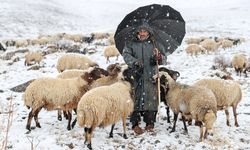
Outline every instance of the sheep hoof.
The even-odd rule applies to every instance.
[[[36,127],[41,128],[41,126],[39,122],[38,124],[37,122]]]
[[[30,125],[26,125],[26,129],[30,131],[31,131]]]
[[[84,142],[85,145],[88,145],[88,141],[86,139]]]
[[[58,118],[59,121],[62,121],[62,117],[60,115]]]
[[[188,131],[184,131],[183,135],[184,133],[184,135],[188,135]]]
[[[92,150],[92,148],[91,144],[87,144],[87,147],[91,150]]]
[[[175,129],[172,129],[170,132],[170,133],[175,132]]]
[[[239,127],[238,123],[236,123],[235,126],[238,127]]]
[[[68,125],[67,130],[71,130],[71,127],[69,126]]]
[[[72,123],[71,128],[72,126],[72,130],[73,129],[75,125],[77,120],[75,119]]]
[[[109,134],[109,138],[113,138],[113,134]]]
[[[125,139],[129,139],[128,138],[126,134],[123,134],[123,138]]]

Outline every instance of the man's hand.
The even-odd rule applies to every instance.
[[[140,61],[136,61],[135,63],[134,61],[133,68],[139,73],[141,73],[143,70],[143,65]]]
[[[163,57],[161,53],[159,51],[158,54],[155,54],[151,56],[150,60],[150,64],[153,66],[157,65],[156,64],[156,61],[158,61],[158,64],[162,64],[162,61]]]

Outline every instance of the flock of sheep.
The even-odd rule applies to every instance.
[[[191,38],[187,38],[185,41],[187,45],[187,46],[185,49],[186,53],[191,55],[192,56],[196,56],[199,54],[203,54],[208,53],[206,54],[213,53],[218,52],[220,47],[225,50],[228,49],[232,48],[243,42],[245,42],[245,39],[243,38],[239,38],[235,39],[231,38],[222,38],[214,37],[216,38],[199,37],[193,38],[195,37]],[[240,74],[240,76],[242,72],[245,73],[246,78],[247,76],[247,68],[248,70],[250,66],[249,61],[246,54],[242,53],[237,53],[232,57],[232,61],[231,63],[233,68],[235,68],[236,73],[237,71],[237,75]]]
[[[67,130],[71,130],[77,122],[80,127],[84,127],[85,135],[85,143],[89,149],[92,149],[91,138],[96,127],[104,127],[112,124],[109,136],[113,138],[113,131],[115,123],[122,120],[124,133],[122,137],[127,138],[126,129],[126,119],[133,110],[133,94],[131,85],[133,78],[126,65],[117,63],[109,65],[106,69],[100,68],[97,62],[93,61],[85,55],[81,54],[74,54],[70,53],[62,56],[58,59],[56,68],[59,74],[56,78],[46,77],[39,78],[30,83],[26,89],[23,98],[25,105],[31,109],[28,118],[26,128],[31,132],[31,122],[34,117],[37,128],[42,128],[38,120],[38,115],[41,109],[44,108],[49,111],[58,110],[58,120],[62,120],[61,113],[64,112],[64,115],[68,120]],[[179,112],[182,116],[185,131],[187,132],[186,121],[188,120],[190,125],[192,120],[195,120],[195,125],[200,126],[200,141],[207,137],[211,132],[213,125],[216,120],[218,110],[225,110],[226,116],[226,124],[230,126],[228,108],[233,106],[233,111],[235,122],[235,126],[239,126],[237,118],[236,108],[242,97],[242,92],[239,84],[235,80],[212,79],[203,79],[198,81],[192,85],[181,84],[176,82],[180,72],[170,71],[166,69],[160,69],[159,75],[161,86],[161,99],[165,104],[167,109],[169,108],[173,111],[174,117],[174,123],[171,132],[175,131],[176,122]],[[114,44],[113,35],[107,34],[92,34],[89,38],[79,34],[73,35],[63,34],[59,34],[54,36],[39,37],[38,39],[31,40],[5,41],[6,46],[24,47],[30,44],[35,45],[46,45],[63,38],[69,40],[76,42],[92,42],[93,38],[98,39],[109,38],[109,46],[106,47],[103,53],[108,63],[110,57],[118,57],[119,53]],[[212,39],[190,38],[185,41],[189,44],[185,51],[191,54],[197,54],[201,52],[214,52],[220,46],[227,48],[232,46],[236,43],[242,42],[242,40],[218,39]],[[232,60],[232,65],[238,73],[244,72],[247,76],[246,71],[248,65],[246,55],[242,54],[236,54]],[[40,64],[45,54],[41,52],[30,52],[25,55],[25,65],[32,65],[36,63]],[[72,110],[75,110],[77,115],[72,124]],[[59,46],[56,44],[54,48]],[[204,126],[205,132],[203,130]]]

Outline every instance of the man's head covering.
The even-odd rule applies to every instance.
[[[152,29],[146,21],[142,21],[141,25],[139,26],[138,27],[136,31],[137,34],[140,30],[145,30],[149,32],[150,36],[151,35],[153,34],[153,30]]]

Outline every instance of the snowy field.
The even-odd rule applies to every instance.
[[[41,35],[49,35],[59,33],[78,33],[89,34],[92,32],[115,32],[117,26],[126,14],[140,6],[155,3],[159,3],[169,5],[180,11],[186,23],[186,35],[181,46],[172,54],[168,58],[168,68],[179,71],[181,75],[178,79],[178,82],[192,85],[196,81],[203,78],[209,78],[215,72],[211,68],[214,64],[214,58],[222,56],[230,60],[234,54],[241,52],[250,57],[250,9],[250,2],[246,0],[216,1],[184,0],[171,1],[159,0],[144,0],[138,1],[128,0],[124,1],[120,0],[108,0],[104,1],[100,0],[70,0],[35,0],[0,0],[0,41],[10,39],[18,39],[35,38]],[[28,150],[33,148],[37,150],[66,150],[73,149],[78,150],[87,148],[84,144],[83,129],[77,125],[73,130],[66,130],[67,120],[57,121],[57,111],[47,111],[43,109],[39,114],[39,120],[42,128],[37,128],[33,130],[28,134],[25,128],[29,111],[24,104],[22,98],[23,93],[14,92],[10,90],[13,87],[35,78],[42,77],[56,77],[58,73],[56,69],[56,64],[59,57],[65,54],[64,51],[46,55],[46,57],[42,62],[43,67],[38,70],[26,70],[30,67],[24,66],[24,62],[25,58],[23,53],[16,53],[20,60],[10,65],[11,60],[0,60],[0,149],[3,148],[6,137],[8,117],[4,112],[8,112],[10,99],[12,99],[13,105],[13,120],[8,132],[8,136],[7,149],[20,150]],[[195,149],[237,149],[241,150],[250,149],[250,81],[249,77],[237,76],[233,68],[228,67],[227,71],[232,74],[233,79],[240,83],[243,94],[242,100],[237,107],[239,127],[235,127],[232,110],[233,109],[229,108],[231,127],[226,126],[226,117],[224,111],[217,111],[217,119],[214,125],[214,136],[209,138],[203,142],[199,142],[199,128],[196,126],[188,126],[189,134],[185,136],[181,120],[177,122],[176,132],[169,134],[172,124],[167,123],[165,109],[163,104],[161,104],[160,116],[155,125],[155,133],[145,133],[139,136],[135,136],[127,119],[128,135],[128,139],[123,139],[119,134],[124,132],[120,121],[115,128],[113,139],[108,138],[110,127],[102,128],[97,128],[92,139],[92,147],[97,150],[101,149],[106,150],[135,150],[142,149],[140,150]],[[214,53],[201,55],[194,57],[189,56],[185,51],[186,46],[185,39],[192,37],[221,37],[242,38],[246,39],[243,43],[225,50],[221,48]],[[92,46],[96,48],[97,52],[93,54],[87,54],[87,56],[96,61],[101,67],[106,68],[110,63],[123,62],[121,56],[117,62],[115,58],[111,58],[111,62],[107,65],[102,51],[106,47],[107,39],[103,40],[95,41],[90,46],[85,43],[80,44],[81,49]],[[45,49],[38,46],[28,46],[27,48],[32,51],[41,50]],[[7,52],[16,51],[16,47],[8,47]],[[0,51],[0,56],[6,54]],[[36,125],[32,120],[32,126]],[[141,127],[145,127],[144,122]],[[104,43],[101,45],[97,43]]]

